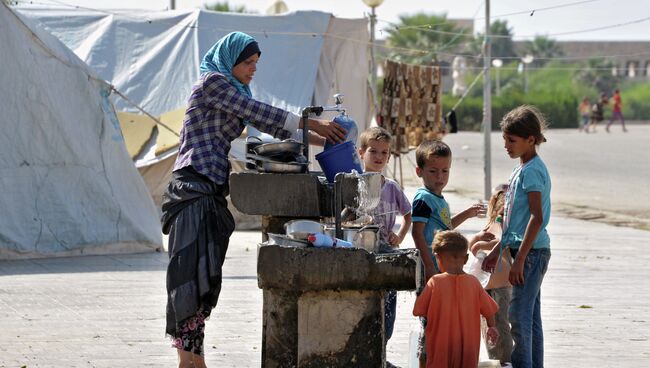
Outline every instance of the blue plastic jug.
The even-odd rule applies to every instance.
[[[349,141],[356,146],[358,135],[358,128],[356,122],[348,116],[341,113],[332,120],[337,123],[347,130],[347,133],[345,141]],[[326,151],[337,145],[327,141],[324,147],[324,151]]]

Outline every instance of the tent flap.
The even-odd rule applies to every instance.
[[[101,80],[72,52],[59,41],[28,20],[22,19],[2,2],[0,8],[0,59],[4,71],[0,74],[0,126],[4,127],[0,139],[0,185],[4,192],[0,199],[0,207],[6,212],[0,224],[0,259],[26,257],[82,254],[91,249],[108,252],[118,248],[131,249],[135,246],[141,251],[154,249],[162,245],[157,212],[143,182],[127,153],[115,113],[107,97],[109,86]]]

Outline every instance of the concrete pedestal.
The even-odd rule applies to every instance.
[[[385,363],[384,308],[385,290],[413,290],[416,286],[416,276],[421,269],[417,250],[406,250],[388,254],[370,253],[362,249],[302,248],[265,245],[259,247],[258,264],[258,286],[263,289],[263,332],[262,367],[383,367]]]

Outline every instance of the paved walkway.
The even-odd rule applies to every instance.
[[[166,253],[97,256],[0,262],[0,367],[172,367],[176,364],[175,354],[164,335]],[[548,367],[650,367],[650,251],[645,250],[650,242],[650,232],[554,216],[550,225],[553,254],[543,289],[543,317],[546,335],[546,361]],[[259,367],[261,344],[261,294],[256,281],[256,245],[261,236],[258,232],[235,232],[224,268],[223,292],[218,306],[208,323],[206,340],[207,362],[210,367]],[[409,334],[416,322],[410,314],[414,299],[413,292],[400,292],[398,296],[398,316],[394,334],[388,346],[388,359],[398,366],[407,367]],[[450,193],[446,195],[454,212],[471,203],[466,199]],[[482,220],[472,219],[458,228],[468,234],[481,228]],[[404,247],[413,246],[410,238]],[[413,187],[408,192],[412,198]]]

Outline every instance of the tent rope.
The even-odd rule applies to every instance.
[[[145,110],[136,103],[132,101],[126,96],[119,91],[113,86],[111,84],[111,91],[114,92],[123,99],[136,108],[144,114],[156,122],[156,124],[162,126],[176,136],[179,137],[181,136],[178,133],[170,127],[162,122],[157,118]]]
[[[451,109],[451,111],[455,111],[456,109],[465,98],[477,82],[481,76],[485,73],[485,69],[484,69],[479,73],[477,75],[470,85],[465,91],[461,97],[455,104]]]
[[[40,38],[23,20],[12,11],[10,12],[30,34],[33,39],[42,47],[44,51],[65,65],[71,68],[75,68],[81,70],[90,79],[109,86],[111,92],[115,92],[119,96],[156,122],[156,124],[160,125],[168,130],[177,137],[181,137],[178,133],[142,108],[116,89],[114,86],[92,74],[77,65],[72,64],[66,60],[63,59],[42,40]]]

